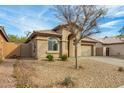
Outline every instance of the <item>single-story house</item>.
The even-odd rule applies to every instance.
[[[8,42],[8,38],[6,34],[3,26],[0,26],[0,59],[3,59],[4,57],[4,52],[3,54],[4,48],[4,43],[7,42]]]
[[[104,49],[101,50],[104,50],[104,53],[99,54],[101,55],[110,56],[124,56],[124,38],[114,37],[106,37],[98,40],[103,43],[101,43],[101,47],[100,45],[97,50],[99,51],[100,47]]]
[[[60,25],[55,28],[51,30],[38,30],[33,32],[29,37],[26,42],[26,44],[30,46],[28,49],[31,51],[29,51],[30,57],[31,57],[39,59],[45,58],[48,55],[46,54],[51,54],[55,57],[60,57],[60,56],[65,54],[69,57],[74,57],[75,55],[74,39],[72,34],[66,29],[68,28],[62,25]],[[77,53],[79,57],[88,56],[105,56],[120,55],[124,55],[124,41],[118,38],[105,38],[97,40],[89,37],[85,37],[87,38],[83,38],[80,42],[79,41]]]

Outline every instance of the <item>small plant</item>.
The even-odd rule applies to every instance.
[[[53,55],[49,54],[45,57],[49,60],[47,61],[53,61]]]
[[[63,55],[60,57],[62,61],[66,61],[68,57],[66,56],[68,55]]]
[[[79,69],[83,69],[83,67],[81,66],[79,66]]]
[[[71,77],[65,77],[64,82],[63,80],[62,85],[67,86],[65,87],[70,87],[74,86],[74,82],[72,81]]]
[[[29,85],[16,85],[16,88],[31,88],[31,86]]]
[[[122,72],[123,70],[124,72],[124,68],[122,67],[118,67],[118,71]]]

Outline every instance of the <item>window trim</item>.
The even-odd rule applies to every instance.
[[[49,37],[48,40],[48,51],[53,52],[58,52],[59,50],[59,40],[57,38],[53,37]],[[52,46],[52,49],[49,49],[49,41],[53,42],[51,43],[54,44],[53,43],[54,41],[57,45],[57,50],[55,50],[53,49],[53,45]]]

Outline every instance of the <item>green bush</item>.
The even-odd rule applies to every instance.
[[[68,57],[66,56],[68,55],[63,55],[60,57],[62,61],[66,61]]]
[[[49,54],[45,57],[49,60],[47,61],[53,61],[53,55]]]

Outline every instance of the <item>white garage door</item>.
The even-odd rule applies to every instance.
[[[82,56],[91,56],[92,50],[92,46],[84,46],[83,44],[81,52],[82,50],[81,54],[82,52]]]

